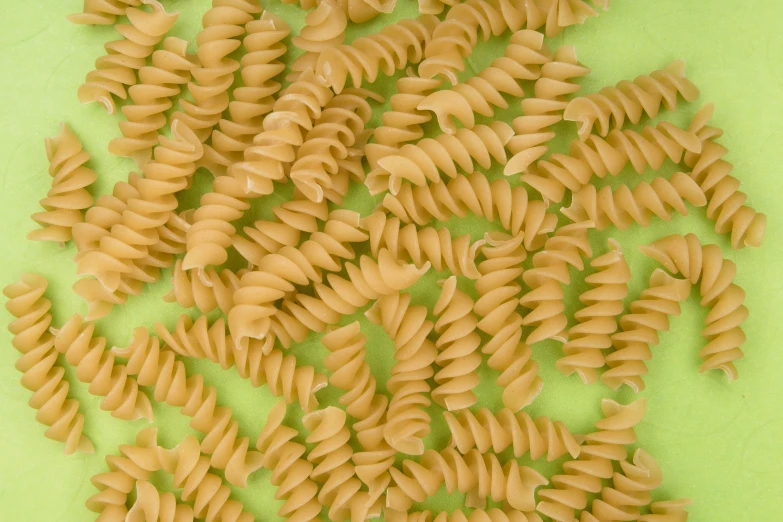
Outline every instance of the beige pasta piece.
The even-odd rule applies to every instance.
[[[176,302],[185,309],[195,306],[203,313],[208,313],[218,307],[226,315],[233,306],[233,293],[238,288],[240,279],[247,271],[243,269],[235,273],[229,269],[225,269],[218,273],[213,267],[198,273],[185,271],[182,267],[182,260],[177,260],[171,276],[172,290],[163,299],[167,302]]]
[[[55,138],[45,138],[46,152],[49,163],[49,173],[52,178],[52,187],[40,202],[45,211],[32,214],[31,218],[44,228],[29,232],[27,238],[33,240],[55,241],[63,244],[71,239],[73,227],[84,220],[83,211],[93,205],[93,198],[87,189],[97,178],[97,174],[84,164],[92,157],[83,147],[79,139],[66,123],[62,123],[60,132]]]
[[[432,404],[428,396],[431,390],[426,380],[434,376],[433,364],[437,355],[437,349],[432,341],[427,338],[434,328],[434,324],[427,319],[427,308],[423,306],[410,306],[411,295],[406,293],[387,295],[379,298],[365,314],[372,323],[381,325],[394,343],[394,351],[395,363],[391,370],[391,377],[387,382],[387,389],[392,393],[387,412],[387,422],[383,432],[384,439],[393,448],[399,452],[411,455],[421,455],[424,451],[423,439],[431,432],[431,419],[425,408]]]
[[[650,507],[652,513],[643,515],[639,518],[639,522],[687,522],[688,517],[688,513],[685,508],[694,502],[690,499],[679,499],[675,500],[668,500],[653,502]]]
[[[702,334],[708,342],[698,354],[704,361],[699,368],[700,372],[715,369],[722,370],[730,380],[736,379],[739,374],[733,362],[745,356],[741,348],[746,340],[746,336],[741,326],[750,313],[744,303],[745,291],[733,282],[736,272],[736,265],[733,261],[724,259],[720,247],[714,244],[703,245],[695,234],[690,233],[684,236],[678,235],[668,236],[640,249],[644,254],[658,260],[671,274],[681,274],[695,284],[699,283],[700,304],[709,310],[705,320],[705,327]]]
[[[549,462],[568,454],[575,459],[580,454],[583,437],[571,433],[564,423],[542,416],[533,419],[525,412],[514,413],[506,407],[495,413],[486,408],[481,408],[474,413],[466,409],[461,411],[456,415],[450,412],[444,412],[444,417],[451,435],[450,446],[455,447],[462,454],[466,454],[475,447],[482,453],[492,452],[499,453],[511,447],[515,458],[519,458],[529,453],[531,460],[537,460],[544,456]]]
[[[626,459],[629,445],[636,443],[637,437],[634,429],[642,420],[646,412],[646,398],[640,398],[626,405],[621,404],[611,399],[602,399],[601,404],[603,418],[595,423],[596,431],[584,435],[585,442],[581,447],[581,455],[586,458],[604,458],[615,461],[620,461]]]
[[[36,420],[48,427],[44,434],[47,438],[64,443],[66,456],[75,452],[94,453],[94,445],[83,433],[84,417],[79,411],[79,401],[69,397],[69,384],[65,378],[65,370],[57,361],[58,354],[54,347],[54,336],[48,331],[53,318],[49,311],[52,303],[44,296],[48,283],[44,277],[36,274],[25,273],[20,280],[5,287],[2,293],[7,297],[6,308],[15,319],[9,324],[8,329],[13,336],[11,343],[21,354],[15,366],[22,374],[21,385],[34,393],[28,403],[36,412]]]
[[[290,63],[291,74],[286,78],[290,81],[295,81],[300,73],[308,69],[315,69],[320,54],[325,50],[338,47],[344,42],[348,19],[345,13],[337,0],[321,0],[315,9],[305,16],[305,25],[300,30],[298,35],[292,38],[292,44],[305,52]]]
[[[192,70],[193,80],[187,86],[193,100],[180,99],[180,111],[173,113],[171,122],[181,121],[194,131],[202,143],[210,137],[213,129],[219,122],[223,113],[229,106],[229,92],[234,82],[234,74],[241,64],[230,56],[242,44],[238,38],[246,33],[245,25],[252,21],[262,10],[258,0],[213,0],[211,9],[207,11],[202,19],[202,29],[197,38],[197,55],[200,66]]]
[[[167,13],[162,5],[156,0],[144,0],[144,4],[151,6],[150,12],[134,7],[128,7],[123,14],[128,18],[129,24],[119,24],[114,27],[124,38],[109,42],[104,46],[107,54],[98,58],[95,63],[95,69],[87,74],[85,83],[80,86],[77,92],[79,101],[83,103],[98,102],[112,115],[116,110],[114,96],[124,100],[127,96],[127,87],[137,83],[137,72],[146,65],[146,58],[153,54],[154,47],[163,40],[166,33],[171,29],[178,17],[178,13]]]
[[[689,174],[704,192],[708,200],[707,213],[708,218],[714,220],[716,233],[729,234],[732,247],[736,249],[746,246],[760,246],[765,232],[767,220],[766,216],[745,204],[748,196],[739,190],[740,181],[730,175],[734,167],[722,158],[728,153],[727,149],[713,140],[723,135],[721,130],[707,126],[713,111],[713,104],[708,104],[696,114],[688,130],[697,134],[702,144],[701,152],[695,151],[686,152],[684,162],[693,171]]]
[[[388,522],[544,522],[535,512],[524,513],[517,510],[492,508],[487,510],[479,509],[474,509],[467,516],[463,511],[457,510],[451,513],[445,512],[434,514],[428,510],[424,511],[408,512],[399,511],[388,509],[384,510],[384,520]]]
[[[360,23],[368,21],[381,13],[391,13],[394,9],[397,0],[339,0],[340,7],[349,18],[351,22]],[[321,3],[320,0],[281,0],[285,4],[299,4],[303,10],[310,10],[316,7]]]
[[[631,272],[620,245],[615,239],[609,239],[609,252],[594,259],[589,265],[598,271],[586,277],[584,281],[592,287],[580,295],[579,300],[585,305],[573,315],[578,323],[570,328],[567,335],[568,339],[563,346],[564,355],[556,363],[557,369],[566,376],[576,372],[585,384],[595,383],[598,377],[596,370],[606,366],[603,351],[612,347],[611,335],[618,329],[617,319],[622,313],[624,308],[623,301],[628,295],[628,284],[631,279]]]
[[[577,98],[570,102],[564,113],[565,120],[578,123],[578,134],[582,140],[588,139],[595,126],[600,136],[607,136],[612,127],[619,129],[623,127],[626,120],[634,124],[638,123],[645,114],[651,118],[655,118],[663,105],[668,110],[675,110],[678,102],[678,95],[688,102],[694,101],[700,94],[699,89],[686,78],[684,60],[676,60],[665,68],[637,78],[632,81],[623,80],[613,87],[606,87],[598,93]]]
[[[110,25],[116,23],[117,17],[125,15],[128,7],[141,5],[141,0],[84,0],[82,12],[68,15],[67,19],[74,24],[95,25]]]
[[[680,304],[690,295],[691,285],[690,280],[674,278],[661,269],[656,269],[651,276],[648,288],[642,291],[640,298],[630,304],[630,313],[622,316],[619,321],[621,331],[612,335],[612,341],[615,351],[606,356],[606,361],[610,369],[601,374],[601,381],[615,390],[625,383],[637,392],[644,389],[643,375],[647,373],[646,361],[652,358],[650,345],[659,343],[658,332],[669,330],[669,316],[681,313]]]
[[[536,250],[543,246],[549,233],[553,232],[557,224],[557,215],[547,212],[548,205],[542,201],[530,200],[527,192],[524,187],[518,186],[512,187],[506,179],[500,179],[490,182],[484,174],[477,172],[467,176],[458,176],[447,183],[436,183],[420,187],[404,183],[397,195],[385,194],[382,204],[383,208],[405,223],[414,223],[420,226],[426,225],[433,219],[444,222],[453,216],[464,217],[470,214],[481,216],[494,223],[498,223],[512,236],[521,235],[525,249],[529,251]]]
[[[535,3],[545,14],[546,21],[543,29],[547,37],[551,38],[557,35],[565,28],[573,25],[582,24],[589,18],[598,16],[598,12],[584,0],[535,0]],[[592,4],[597,7],[601,6],[604,10],[608,9],[609,0],[592,0]]]
[[[529,290],[520,298],[519,303],[530,311],[522,321],[522,325],[535,327],[524,342],[531,344],[547,339],[553,339],[563,342],[567,340],[564,294],[563,285],[570,283],[570,266],[580,270],[584,269],[583,257],[591,257],[592,251],[587,234],[594,226],[592,222],[586,221],[562,226],[546,242],[542,250],[533,255],[532,261],[533,267],[524,273],[523,279]]]
[[[639,520],[641,513],[639,509],[649,505],[652,500],[651,491],[659,487],[662,481],[662,473],[660,468],[653,458],[646,452],[640,448],[635,451],[632,461],[620,460],[622,472],[615,472],[612,479],[613,487],[606,487],[602,489],[600,498],[596,498],[592,503],[590,513],[599,520]]]
[[[170,492],[161,492],[153,485],[146,481],[137,481],[135,486],[136,494],[136,499],[127,514],[125,520],[129,522],[192,522],[194,518],[193,508],[186,504],[177,503],[175,496]]]
[[[395,154],[378,159],[378,167],[369,173],[365,182],[372,196],[387,190],[393,195],[398,195],[404,180],[416,186],[424,186],[431,183],[441,183],[445,177],[454,178],[460,175],[459,169],[468,175],[476,171],[476,164],[485,169],[490,168],[493,159],[502,165],[507,161],[506,145],[513,134],[513,130],[507,123],[496,121],[486,125],[477,125],[472,129],[460,128],[454,135],[442,134],[434,138],[426,138],[415,144],[406,144]]]
[[[114,154],[133,158],[141,168],[151,157],[152,150],[158,143],[159,132],[167,125],[166,111],[172,108],[173,104],[172,98],[180,94],[182,86],[191,80],[191,70],[197,66],[194,59],[186,54],[187,41],[174,37],[167,37],[163,43],[163,48],[152,53],[152,65],[142,67],[139,71],[139,83],[131,86],[128,90],[132,104],[128,104],[120,108],[127,120],[119,122],[119,127],[124,137],[112,139],[109,144],[109,151]]]

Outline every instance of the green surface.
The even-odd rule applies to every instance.
[[[715,235],[702,210],[641,230],[595,234],[596,253],[605,252],[606,238],[615,234],[625,247],[634,274],[633,299],[654,267],[634,247],[668,233],[694,231],[705,241],[717,242],[739,266],[737,282],[746,289],[748,309],[746,358],[739,362],[740,380],[729,384],[721,374],[698,375],[700,331],[704,315],[693,296],[654,352],[647,381],[648,414],[638,430],[640,444],[659,460],[665,475],[660,497],[693,497],[692,520],[710,522],[780,520],[779,496],[783,486],[783,418],[781,414],[783,353],[779,344],[783,305],[783,283],[778,265],[783,258],[780,158],[783,147],[783,97],[783,34],[776,23],[783,18],[783,3],[774,0],[615,1],[610,11],[550,43],[576,44],[580,59],[594,71],[584,82],[586,92],[659,68],[679,57],[686,59],[689,77],[703,90],[700,102],[715,102],[714,124],[727,130],[722,140],[752,205],[769,216],[768,232],[762,249],[730,250],[726,238]],[[73,26],[64,17],[82,7],[80,0],[4,2],[0,26],[0,117],[0,195],[1,229],[0,285],[16,280],[23,271],[37,271],[49,278],[56,324],[87,308],[70,289],[77,276],[71,259],[76,248],[25,241],[25,234],[36,226],[29,218],[50,185],[43,145],[44,137],[56,134],[60,120],[69,122],[94,156],[92,166],[100,173],[95,195],[105,193],[133,167],[128,159],[111,157],[106,151],[108,141],[119,134],[116,121],[96,106],[80,106],[75,91],[108,40],[117,38],[112,28]],[[24,522],[90,520],[95,516],[84,508],[84,500],[95,491],[88,478],[105,469],[104,456],[131,442],[144,421],[130,423],[113,419],[68,371],[74,396],[82,402],[87,434],[96,444],[96,454],[63,456],[62,445],[44,438],[13,365],[17,355],[4,332],[0,349],[0,519]],[[560,352],[555,342],[535,347],[546,387],[529,412],[564,420],[573,431],[587,430],[600,414],[599,397],[612,396],[624,402],[633,399],[629,391],[613,394],[600,384],[585,388],[576,377],[561,377],[552,364]],[[223,372],[209,363],[188,364],[190,370],[202,372],[241,421],[243,433],[254,440],[275,400],[265,388],[254,389],[232,372]],[[183,310],[160,299],[168,290],[168,276],[101,322],[98,329],[112,344],[125,345],[133,327],[162,319],[170,327]],[[247,490],[234,492],[260,520],[275,520],[277,506],[266,470],[253,475]],[[207,0],[167,1],[166,5],[182,12],[174,33],[193,41]],[[172,445],[188,432],[187,420],[173,408],[154,405],[163,445]],[[390,346],[381,329],[364,321],[361,328],[371,338],[372,366],[383,380],[391,363]],[[315,362],[325,353],[314,337],[293,350],[305,360]],[[416,288],[417,300],[433,303],[434,273]],[[490,382],[482,386],[481,404],[497,405],[492,372],[483,372]],[[473,66],[484,66],[500,49],[497,43],[477,50]],[[395,15],[373,22],[374,29],[397,16],[411,16],[416,7],[408,0],[402,0]],[[297,27],[304,18],[297,8],[275,4],[270,9],[286,14]],[[373,205],[363,191],[356,191],[351,205],[367,212]],[[461,219],[449,228],[479,233],[482,223]],[[684,123],[698,106],[685,105],[672,120]],[[459,497],[438,496],[437,506],[459,506]],[[432,443],[446,440],[442,424],[437,418]],[[629,172],[620,177],[633,184],[640,178]],[[570,292],[576,295],[582,286],[580,274]],[[199,173],[196,186],[201,188],[209,176]],[[273,200],[259,201],[258,213]],[[3,310],[0,322],[11,320]],[[364,28],[350,29],[353,36]]]

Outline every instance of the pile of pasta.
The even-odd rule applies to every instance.
[[[306,25],[298,34],[256,0],[213,0],[193,51],[184,40],[168,35],[178,17],[156,0],[84,0],[84,11],[68,18],[78,24],[113,24],[122,37],[109,43],[78,91],[78,99],[124,115],[109,152],[135,160],[138,169],[95,200],[89,191],[98,174],[89,167],[90,155],[67,124],[45,144],[53,186],[32,218],[40,225],[28,238],[75,245],[78,281],[72,289],[86,301],[87,312],[55,325],[45,277],[28,273],[5,289],[18,368],[48,438],[64,443],[66,453],[95,451],[64,373],[67,364],[115,418],[153,420],[153,401],[178,407],[196,432],[170,448],[159,445],[154,427],[106,458],[108,469],[91,480],[98,490],[86,504],[102,521],[250,521],[256,519],[230,492],[258,472],[277,487],[278,515],[292,521],[345,520],[512,522],[683,522],[689,499],[652,500],[663,474],[653,458],[635,445],[646,402],[602,401],[603,416],[589,433],[572,433],[563,422],[525,412],[544,386],[532,349],[550,339],[563,346],[556,369],[588,383],[642,391],[653,347],[695,285],[706,313],[701,371],[720,370],[735,380],[745,338],[744,291],[733,282],[737,269],[716,244],[704,244],[695,234],[664,236],[641,249],[659,264],[638,298],[625,306],[632,274],[619,241],[595,253],[589,239],[596,230],[644,227],[699,206],[734,248],[761,245],[766,219],[747,204],[706,104],[686,127],[647,121],[699,97],[681,62],[585,95],[578,81],[589,73],[570,45],[550,50],[545,39],[597,15],[609,0],[463,0],[419,0],[420,16],[388,24],[376,33],[345,42],[346,28],[394,11],[395,0],[302,0]],[[136,328],[127,347],[109,347],[95,323],[169,272],[171,290],[165,299],[191,309],[173,327]],[[209,359],[279,397],[256,441],[240,435],[239,424],[214,387],[184,365],[190,359]],[[384,392],[366,359],[368,349],[356,312],[382,328],[394,344],[394,364]],[[271,209],[273,217],[239,229],[238,221],[286,182],[294,185],[293,198]],[[480,216],[500,228],[475,241],[438,225],[453,217]],[[465,63],[480,42],[501,36],[508,42],[502,55],[471,76]],[[498,412],[477,405],[480,366],[494,370],[504,406]],[[324,373],[299,362],[290,349],[315,332],[326,351]],[[416,304],[408,289],[430,270],[443,274],[434,308]],[[196,209],[181,209],[178,198],[201,167],[215,176]],[[464,494],[465,511],[434,513],[416,508],[441,489]],[[661,172],[667,164],[678,172],[614,189],[597,183],[626,169]],[[376,197],[377,208],[366,216],[342,206],[350,188],[358,183]],[[431,405],[439,407],[451,435],[447,447],[430,447]],[[577,313],[567,315],[565,298],[575,271],[589,271]],[[566,152],[549,152],[560,122],[574,122],[578,135]],[[547,478],[518,458],[563,460],[561,473]],[[177,494],[158,491],[150,481],[153,472],[171,473]],[[289,408],[302,410],[305,434],[284,422]],[[387,101],[373,89],[396,74],[396,92]],[[318,392],[328,386],[340,391],[339,404],[320,404]],[[506,123],[494,115],[519,102],[521,115]],[[239,255],[248,267],[236,272],[222,265]],[[488,176],[487,169],[499,166],[504,177]],[[385,105],[377,127],[371,116]]]

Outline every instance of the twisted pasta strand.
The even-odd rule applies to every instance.
[[[639,522],[687,522],[688,514],[685,507],[693,503],[691,499],[678,499],[676,500],[669,500],[654,502],[650,506],[652,513],[643,515],[639,518]]]
[[[565,28],[573,25],[582,24],[589,18],[598,16],[597,11],[583,0],[534,0],[539,9],[543,11],[546,21],[544,25],[544,31],[547,37],[551,38],[558,35]],[[605,11],[608,7],[608,0],[593,0],[593,5],[597,6],[601,5]]]
[[[601,492],[601,497],[594,500],[591,507],[591,513],[599,520],[638,520],[641,515],[639,508],[650,504],[652,497],[651,491],[659,486],[662,481],[662,473],[659,466],[649,454],[640,448],[634,453],[632,461],[620,460],[622,473],[616,471],[613,475],[613,487],[604,487]]]
[[[226,315],[233,306],[233,293],[238,288],[240,279],[247,271],[243,269],[235,273],[229,269],[225,269],[218,273],[215,269],[211,268],[198,275],[194,274],[192,276],[182,268],[182,260],[177,260],[172,273],[172,290],[163,299],[167,302],[176,302],[181,306],[185,308],[197,307],[201,313],[208,313],[218,307]]]
[[[137,481],[135,486],[136,492],[136,499],[126,516],[126,520],[130,522],[190,522],[194,520],[193,508],[186,504],[177,504],[174,494],[170,492],[161,493],[150,483],[146,481]]]
[[[320,55],[323,51],[341,46],[344,41],[348,20],[347,15],[342,9],[337,0],[321,0],[315,9],[305,17],[305,24],[297,36],[292,38],[292,43],[304,52],[291,63],[291,74],[289,78],[292,82],[298,77],[300,73],[308,69],[315,69]]]
[[[98,58],[95,63],[95,69],[87,74],[85,82],[78,88],[77,95],[81,103],[99,102],[112,115],[116,109],[113,96],[123,99],[127,98],[126,87],[137,83],[137,73],[146,63],[146,59],[153,54],[154,47],[163,40],[164,35],[171,29],[178,17],[178,13],[167,13],[161,4],[156,0],[145,0],[145,4],[151,6],[152,11],[148,12],[136,7],[128,7],[123,14],[128,17],[129,24],[119,24],[114,27],[124,38],[109,42],[104,46],[107,54]],[[107,0],[107,2],[116,2],[129,3],[124,0]]]
[[[111,25],[116,23],[117,17],[125,15],[128,7],[135,7],[141,5],[141,0],[84,0],[82,12],[68,15],[67,18],[71,23],[89,25]]]
[[[557,369],[566,376],[576,372],[586,385],[597,381],[596,369],[605,367],[605,359],[602,350],[612,347],[611,335],[617,330],[618,326],[616,318],[623,313],[623,301],[627,296],[631,273],[620,246],[616,240],[610,239],[608,253],[594,259],[589,266],[599,269],[584,279],[592,288],[582,293],[578,298],[585,306],[573,315],[579,323],[570,328],[567,335],[569,339],[563,346],[564,355],[556,363]]]
[[[66,123],[62,123],[60,133],[55,137],[45,139],[46,152],[49,163],[49,173],[52,178],[52,187],[40,202],[45,211],[32,214],[31,218],[42,227],[27,234],[27,239],[35,240],[56,241],[62,244],[72,239],[73,227],[84,220],[82,212],[93,204],[93,198],[87,189],[97,178],[97,174],[84,164],[92,157],[83,147],[79,139]]]
[[[541,518],[533,512],[525,513],[521,511],[515,510],[493,508],[488,510],[478,509],[473,509],[469,515],[465,515],[463,511],[457,510],[451,513],[445,512],[441,512],[433,516],[429,510],[413,512],[405,512],[388,509],[384,511],[384,519],[389,522],[543,522]]]

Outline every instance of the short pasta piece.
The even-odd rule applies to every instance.
[[[67,18],[70,22],[77,24],[92,25],[110,25],[116,23],[117,17],[125,15],[128,7],[133,7],[141,5],[141,0],[84,0],[82,12],[68,15]]]
[[[290,64],[291,73],[287,79],[294,82],[300,73],[308,69],[314,69],[317,65],[320,54],[327,49],[338,47],[343,44],[348,21],[347,16],[339,4],[337,0],[321,0],[315,9],[305,17],[305,24],[297,36],[292,38],[292,43],[304,52]]]

